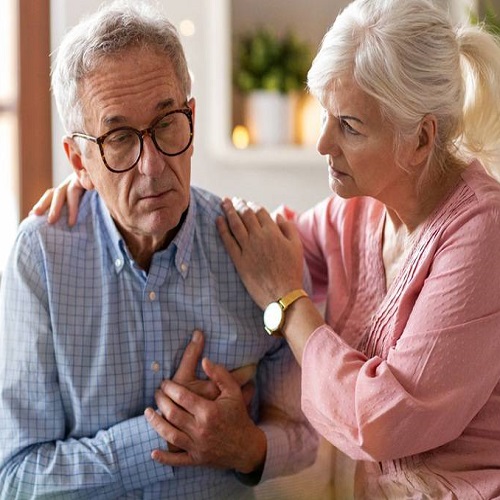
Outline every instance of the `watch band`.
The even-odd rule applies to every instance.
[[[278,300],[278,302],[281,306],[284,312],[291,304],[292,304],[298,299],[303,297],[307,297],[309,295],[302,289],[297,289],[288,293]]]

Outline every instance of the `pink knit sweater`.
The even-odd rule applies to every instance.
[[[385,207],[371,198],[343,199],[332,197],[297,218],[314,287],[314,299],[326,302],[326,326],[318,328],[308,340],[303,357],[303,410],[317,430],[344,453],[358,461],[355,488],[358,498],[427,498],[492,499],[500,496],[500,185],[487,175],[479,163],[473,162],[462,176],[462,181],[452,195],[430,217],[398,276],[387,291],[382,260],[382,236]]]

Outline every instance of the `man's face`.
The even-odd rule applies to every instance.
[[[189,204],[191,159],[193,151],[192,145],[181,155],[169,157],[157,150],[150,136],[145,135],[142,154],[136,167],[124,173],[115,173],[108,170],[103,163],[98,145],[89,141],[83,154],[78,154],[79,148],[74,141],[66,140],[66,151],[85,188],[90,189],[95,188],[104,201],[121,233],[134,255],[156,251],[170,241],[175,235],[182,216]],[[97,137],[117,127],[128,126],[141,130],[151,126],[154,121],[169,111],[185,107],[186,96],[182,94],[179,83],[171,63],[165,56],[145,49],[133,48],[116,57],[105,58],[94,72],[81,83],[79,91],[85,122],[85,133]],[[194,99],[188,104],[194,110]]]

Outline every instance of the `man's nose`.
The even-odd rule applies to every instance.
[[[165,155],[159,151],[154,143],[150,134],[145,132],[143,135],[143,148],[138,167],[141,174],[153,177],[159,176],[163,171],[165,167]]]

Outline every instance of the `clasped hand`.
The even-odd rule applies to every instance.
[[[210,362],[207,358],[202,360],[202,367],[208,378],[206,381],[196,379],[195,370],[203,349],[204,340],[201,332],[195,332],[193,339],[187,347],[178,370],[172,380],[164,380],[155,394],[158,413],[151,408],[146,409],[145,415],[152,427],[168,444],[169,450],[154,450],[151,455],[154,460],[165,465],[176,466],[187,466],[200,465],[237,470],[244,473],[251,472],[265,460],[266,440],[264,433],[254,424],[249,415],[247,409],[254,392],[252,380],[256,370],[255,365],[248,365],[230,373],[223,367]]]

